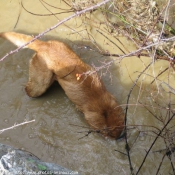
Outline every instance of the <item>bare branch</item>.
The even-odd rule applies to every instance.
[[[171,117],[166,123],[157,135],[153,142],[152,143],[150,147],[146,153],[146,154],[136,174],[137,175],[139,173],[147,157],[152,148],[159,137],[164,130],[174,117],[175,115],[174,113]]]
[[[35,122],[35,118],[34,120],[28,121],[18,124],[14,124],[14,126],[11,126],[11,127],[0,130],[0,134],[4,132],[5,131],[16,128],[17,127],[27,124],[32,123],[30,122]]]

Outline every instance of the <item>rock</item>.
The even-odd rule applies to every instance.
[[[78,175],[78,172],[76,171],[72,171],[55,164],[51,163],[43,162],[38,158],[30,153],[16,149],[12,147],[6,145],[0,144],[0,174],[3,175],[21,175],[19,174],[27,175],[31,174],[54,175],[63,175],[74,174]]]

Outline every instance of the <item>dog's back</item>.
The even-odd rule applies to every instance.
[[[33,37],[25,35],[12,32],[8,32],[6,33],[1,33],[0,37],[7,39],[16,45],[21,47],[23,45],[27,42],[29,42],[29,44],[25,46],[36,51],[36,53],[33,57],[30,62],[29,69],[29,80],[25,88],[28,95],[32,97],[36,97],[42,95],[53,82],[54,80],[58,81],[71,101],[75,103],[78,109],[83,112],[87,121],[91,126],[94,129],[106,136],[114,138],[118,138],[122,132],[124,128],[124,114],[122,108],[118,104],[114,98],[106,89],[98,75],[96,71],[82,61],[68,46],[61,42],[55,41],[50,41],[46,42],[38,40],[32,41]]]

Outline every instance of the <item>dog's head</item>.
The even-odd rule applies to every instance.
[[[116,108],[112,109],[108,109],[104,114],[103,112],[102,118],[104,118],[104,124],[103,128],[105,128],[101,130],[101,133],[105,136],[115,139],[116,139],[120,138],[123,134],[124,130],[124,114],[121,108],[117,109],[117,105]]]
[[[102,109],[102,112],[99,108],[99,112],[96,111],[98,110],[94,111],[96,112],[88,111],[85,113],[85,117],[87,121],[91,126],[96,131],[100,133],[106,137],[112,138],[114,139],[118,139],[122,137],[124,133],[125,124],[124,123],[124,114],[122,108],[117,106],[113,107],[110,106],[110,105],[106,108]]]

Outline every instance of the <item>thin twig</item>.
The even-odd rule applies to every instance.
[[[164,154],[161,161],[157,170],[156,175],[158,175],[160,168],[166,155],[167,154]]]
[[[55,15],[53,16],[64,13],[69,13],[74,11],[72,10],[68,11],[68,10],[64,12],[53,13],[47,14],[38,14],[31,12],[25,8],[22,2],[21,3],[21,4],[24,10],[29,13],[33,15],[40,16],[50,16]],[[40,2],[41,2],[41,1],[40,0]]]
[[[138,174],[140,171],[147,157],[153,146],[161,134],[170,122],[174,117],[175,115],[174,113],[171,117],[159,132],[156,137],[152,143],[150,147],[146,153],[146,154],[136,174],[137,175],[138,175]]]
[[[15,29],[19,21],[21,14],[22,8],[21,7],[21,3],[19,3],[19,7],[20,5],[19,9],[20,7],[18,17],[16,22],[14,28]]]
[[[126,53],[115,43],[106,36],[101,32],[99,30],[95,30],[102,35],[107,39],[113,44],[124,54]]]
[[[150,84],[153,84],[155,80],[158,80],[156,79],[170,68],[168,67],[166,68],[158,74]]]
[[[0,134],[4,132],[5,131],[16,128],[17,127],[27,124],[32,123],[30,122],[35,122],[35,118],[34,120],[28,121],[18,124],[14,124],[14,126],[11,126],[11,127],[0,130]]]
[[[133,174],[133,169],[131,161],[130,152],[128,151],[130,151],[128,142],[127,137],[127,114],[129,106],[128,103],[129,105],[130,96],[139,79],[144,72],[149,68],[152,63],[152,61],[142,72],[137,78],[130,90],[128,96],[126,105],[125,116],[125,130],[126,132],[125,137],[126,147],[126,151],[128,156],[130,168],[131,174]]]

